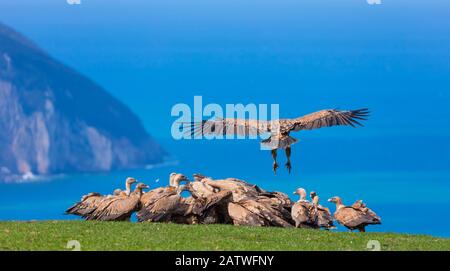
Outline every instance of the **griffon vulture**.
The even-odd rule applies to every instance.
[[[131,188],[132,184],[136,183],[138,181],[135,178],[129,177],[126,180],[125,186],[125,190],[123,191],[119,189],[117,189],[114,191],[114,195],[122,195],[129,196],[131,193]]]
[[[139,222],[147,221],[154,222],[169,222],[173,220],[177,217],[184,216],[188,209],[188,204],[186,204],[185,200],[181,195],[182,192],[187,189],[188,186],[182,185],[177,187],[172,186],[161,188],[156,189],[144,194],[144,195],[141,199],[141,208],[137,213],[137,217]]]
[[[304,188],[299,188],[293,192],[301,197],[292,207],[292,211],[291,212],[292,218],[295,222],[295,227],[300,228],[317,228],[317,222],[318,218],[316,206],[310,202],[306,200],[306,192]]]
[[[222,180],[214,180],[208,177],[201,179],[201,182],[217,190],[217,191],[221,191],[225,190],[233,192],[233,201],[238,201],[242,200],[246,198],[256,198],[260,193],[265,192],[255,185],[253,185],[241,180],[233,178],[229,178]]]
[[[99,193],[90,193],[83,196],[81,200],[66,210],[66,214],[71,214],[78,215],[83,217],[92,213],[99,205],[102,201],[113,196],[110,195],[104,196]],[[133,178],[126,178],[125,187],[125,192],[120,189],[115,189],[113,193],[114,196],[123,195],[129,195],[131,190],[131,185],[137,181]]]
[[[334,216],[338,223],[346,227],[351,231],[357,229],[361,232],[365,232],[365,226],[373,224],[381,224],[381,219],[371,210],[365,206],[361,206],[362,202],[356,202],[354,206],[344,206],[340,197],[335,196],[327,201],[336,203],[336,210]]]
[[[263,148],[271,150],[273,159],[273,170],[275,174],[278,167],[277,158],[277,149],[284,149],[286,154],[287,160],[286,167],[290,173],[292,168],[290,159],[291,153],[291,146],[298,140],[290,136],[291,132],[316,129],[326,127],[345,125],[354,127],[363,125],[357,120],[365,120],[369,113],[367,108],[362,109],[347,111],[342,111],[334,109],[329,109],[323,110],[297,118],[291,119],[282,119],[270,121],[230,118],[211,120],[204,120],[200,122],[191,122],[183,123],[183,129],[187,128],[189,133],[193,136],[208,135],[228,135],[251,136],[256,137],[265,135],[269,136],[261,142]]]
[[[135,189],[129,196],[120,194],[122,195],[114,196],[110,197],[101,202],[94,212],[86,216],[87,220],[114,221],[129,221],[132,213],[138,210],[140,205],[140,198],[143,193],[143,189],[149,188],[148,186],[142,183],[137,184]]]
[[[285,215],[281,212],[269,204],[258,201],[254,199],[244,199],[237,202],[232,202],[228,204],[228,213],[232,220],[234,225],[257,226],[266,226],[289,227],[293,226],[285,219]]]
[[[317,208],[317,226],[323,228],[327,229],[327,230],[335,228],[333,221],[334,220],[332,215],[328,208],[323,206],[319,204],[319,198],[316,192],[313,191],[309,193],[314,206]]]
[[[229,178],[222,180],[215,180],[196,173],[193,178],[198,181],[190,184],[194,185],[198,182],[204,183],[208,189],[203,192],[207,193],[213,188],[218,193],[231,192],[232,197],[228,200],[227,209],[228,217],[225,221],[230,220],[236,225],[276,226],[287,227],[293,226],[291,224],[290,212],[291,202],[286,194],[275,192],[267,192],[261,189],[257,186],[235,178]],[[220,211],[223,215],[223,208],[214,208],[213,211]]]
[[[169,179],[169,186],[172,187],[179,187],[182,181],[189,182],[189,179],[184,175],[180,173],[171,173]]]
[[[226,224],[231,222],[227,211],[227,207],[232,198],[232,192],[227,190],[220,191],[207,194],[196,191],[196,188],[204,188],[204,186],[196,186],[195,184],[201,182],[195,181],[189,184],[189,190],[191,193],[191,197],[187,198],[185,201],[189,206],[185,216],[190,216],[195,217],[194,221],[197,223],[206,224],[214,224],[221,223]]]

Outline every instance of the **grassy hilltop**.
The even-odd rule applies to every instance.
[[[276,228],[244,227],[237,227],[230,225],[188,225],[148,223],[65,221],[40,221],[38,222],[0,222],[0,250],[67,250],[66,245],[69,240],[76,240],[80,242],[82,250],[367,250],[367,241],[372,240],[378,240],[381,245],[381,250],[450,250],[450,239],[437,238],[421,235],[411,235],[387,233],[366,233],[332,232],[312,230]]]

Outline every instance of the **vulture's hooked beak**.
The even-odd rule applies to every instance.
[[[334,198],[331,198],[326,201],[330,202],[334,202]]]
[[[299,193],[296,191],[293,192],[294,196],[295,195]]]

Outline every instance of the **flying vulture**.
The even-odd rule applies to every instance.
[[[335,109],[329,109],[323,110],[297,118],[291,119],[282,119],[270,121],[232,118],[203,120],[199,122],[191,122],[183,123],[183,128],[192,136],[196,137],[204,135],[237,135],[247,137],[268,137],[261,141],[262,147],[271,151],[273,160],[273,170],[275,174],[278,167],[277,158],[277,149],[284,149],[287,159],[286,167],[290,173],[292,168],[290,159],[291,153],[291,146],[299,140],[289,136],[291,132],[316,129],[326,127],[345,125],[354,127],[363,125],[358,121],[364,120],[368,117],[369,113],[368,109],[364,108],[355,110],[343,111]]]

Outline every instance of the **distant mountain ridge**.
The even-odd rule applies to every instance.
[[[79,172],[95,172],[134,168],[162,162],[165,152],[148,134],[139,120],[131,110],[89,79],[55,60],[29,40],[6,26],[0,24],[0,181],[13,181],[24,176]]]

